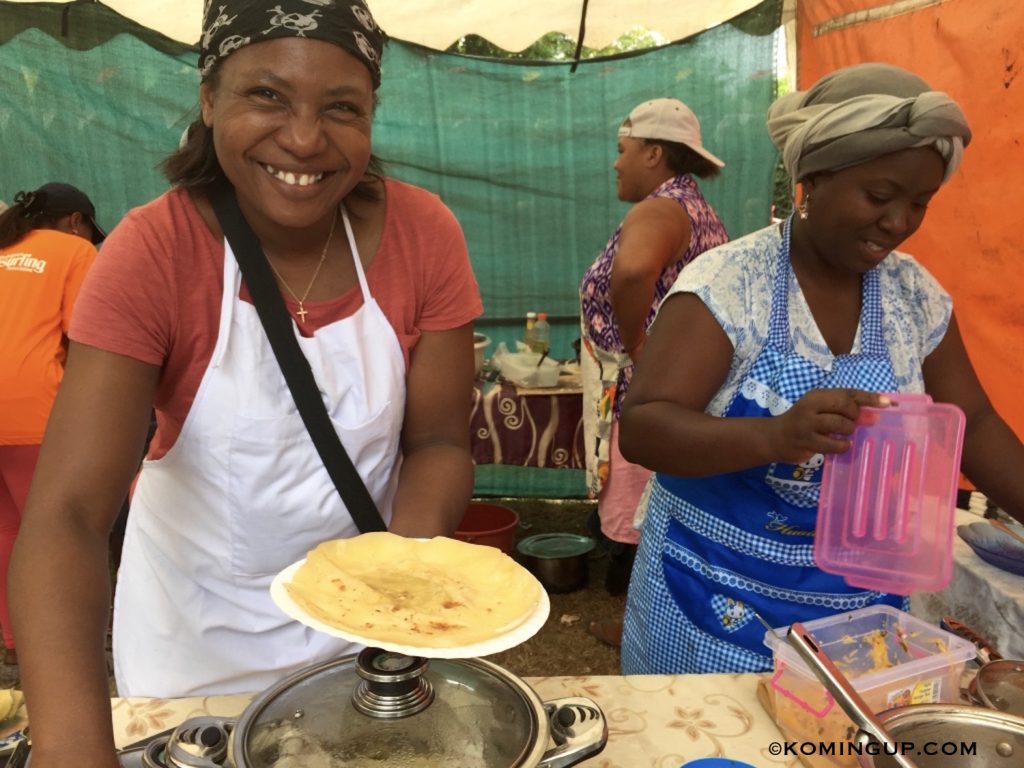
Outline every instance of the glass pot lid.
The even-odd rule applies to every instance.
[[[232,753],[236,768],[281,768],[318,765],[411,767],[444,765],[448,768],[535,766],[546,748],[549,730],[543,702],[527,685],[495,665],[479,659],[446,660],[415,658],[370,647],[358,654],[304,669],[265,692],[246,709],[232,734]]]

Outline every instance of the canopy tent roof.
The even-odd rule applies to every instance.
[[[583,10],[586,6],[585,43],[588,47],[605,47],[630,29],[641,27],[658,33],[668,40],[679,40],[729,19],[755,6],[759,0],[556,0],[523,0],[501,4],[489,0],[367,0],[380,26],[393,37],[443,51],[464,35],[476,34],[509,51],[523,50],[547,32],[560,32],[574,39],[578,38]],[[136,22],[186,44],[197,43],[200,33],[203,0],[104,0],[104,4]],[[12,0],[16,2],[30,2],[34,0]]]

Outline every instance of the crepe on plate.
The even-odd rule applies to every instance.
[[[27,714],[24,705],[24,697],[20,690],[9,689],[0,689],[0,739],[5,739],[15,733],[23,730],[27,724]]]
[[[351,538],[326,541],[311,551],[285,588],[292,600],[312,617],[328,625],[361,638],[427,648],[454,648],[485,641],[515,629],[536,610],[543,589],[535,577],[498,548],[441,537],[424,540],[411,539],[386,532],[371,532]]]

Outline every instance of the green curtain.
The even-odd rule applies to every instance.
[[[379,108],[375,117],[374,147],[391,175],[436,191],[454,211],[463,226],[486,308],[478,329],[511,346],[520,337],[526,311],[547,311],[552,321],[552,356],[566,359],[578,334],[578,283],[628,208],[615,197],[613,170],[617,128],[633,106],[649,98],[671,95],[688,103],[701,120],[705,144],[728,164],[719,178],[700,184],[734,238],[768,223],[776,155],[764,131],[764,116],[776,89],[775,61],[782,1],[768,0],[747,13],[686,40],[631,55],[572,63],[523,63],[448,54],[393,40],[386,49]],[[101,224],[110,229],[127,210],[159,195],[167,187],[158,167],[197,112],[197,50],[147,30],[96,2],[25,4],[0,2],[0,200],[10,202],[16,191],[58,179],[78,185],[94,199]]]

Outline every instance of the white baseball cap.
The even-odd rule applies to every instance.
[[[619,128],[618,136],[669,141],[683,144],[718,167],[724,167],[725,163],[706,149],[702,145],[700,124],[692,110],[679,100],[670,98],[659,98],[642,103],[632,110],[624,124]]]

